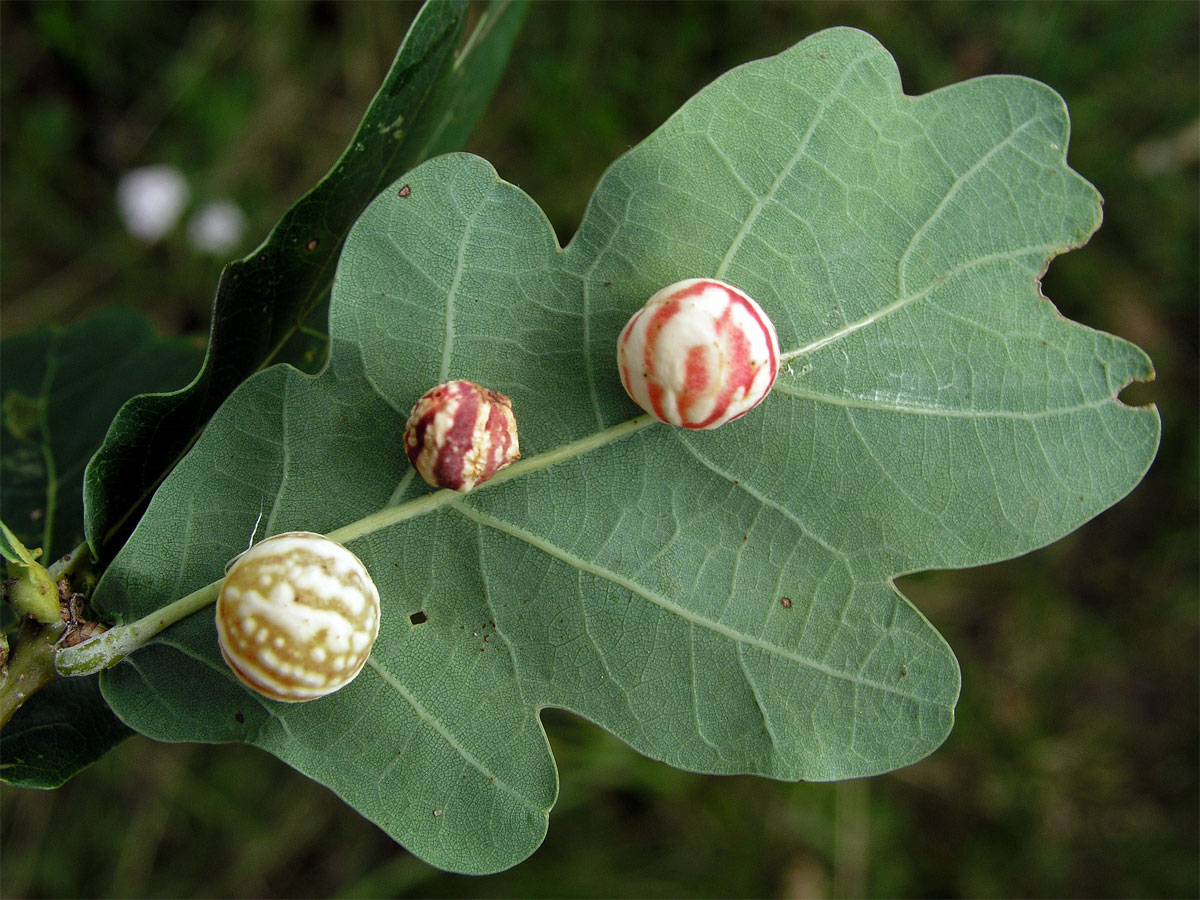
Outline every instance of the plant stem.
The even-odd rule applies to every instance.
[[[128,625],[120,625],[76,646],[60,650],[53,660],[59,676],[86,676],[110,668],[147,643],[165,628],[206,607],[217,599],[222,581],[218,580],[195,591]],[[480,491],[578,456],[646,429],[658,420],[647,414],[620,423],[576,441],[512,464],[475,489]],[[443,489],[379,511],[328,533],[327,537],[344,544],[412,518],[437,510],[462,497],[458,492]]]
[[[82,676],[94,674],[111,667],[145,644],[162,630],[187,616],[204,608],[216,600],[221,582],[217,581],[207,585],[130,624],[115,627],[94,638],[72,647],[60,650],[55,656],[55,667],[60,676]]]
[[[59,677],[55,669],[54,644],[65,627],[62,621],[42,627],[25,619],[15,642],[13,653],[9,660],[6,675],[0,679],[0,727],[6,724],[29,696]]]

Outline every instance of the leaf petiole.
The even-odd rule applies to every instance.
[[[162,630],[187,616],[204,608],[216,600],[221,582],[217,581],[207,585],[130,624],[113,627],[102,634],[75,646],[59,650],[55,655],[55,668],[60,676],[84,676],[94,674],[111,667],[145,644]]]
[[[86,676],[111,668],[131,653],[140,648],[169,626],[215,602],[222,582],[217,580],[179,599],[132,623],[116,626],[96,637],[75,646],[61,649],[55,655],[55,668],[60,676]],[[510,465],[476,490],[481,490],[534,472],[624,438],[655,424],[658,420],[647,414],[623,422],[575,441]],[[404,521],[436,510],[462,497],[459,493],[446,489],[423,495],[405,503],[378,511],[328,533],[327,537],[344,544]]]

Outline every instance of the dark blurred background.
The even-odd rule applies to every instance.
[[[957,725],[945,745],[924,763],[872,780],[817,786],[686,774],[641,758],[606,734],[561,712],[544,714],[563,780],[546,845],[521,867],[486,879],[445,875],[416,860],[327,792],[261,752],[240,746],[171,746],[133,738],[57,792],[0,790],[0,896],[16,897],[485,896],[660,897],[981,896],[1194,897],[1200,894],[1197,462],[1198,209],[1198,6],[1193,3],[578,3],[534,3],[499,92],[469,146],[541,203],[564,242],[572,234],[601,171],[701,87],[732,65],[777,52],[820,28],[847,23],[873,32],[895,55],[908,93],[922,93],[978,74],[1017,73],[1047,82],[1066,98],[1073,123],[1069,161],[1105,195],[1105,225],[1087,247],[1054,261],[1044,290],[1067,316],[1137,342],[1155,359],[1158,381],[1126,390],[1127,401],[1159,405],[1165,434],[1155,467],[1127,500],[1061,542],[1021,559],[980,569],[906,577],[901,586],[953,645],[964,670]],[[416,6],[390,3],[5,3],[0,6],[0,287],[3,334],[79,319],[104,306],[140,308],[164,335],[204,331],[221,262],[248,252],[339,155],[394,55]],[[127,233],[115,199],[118,179],[133,168],[172,165],[190,186],[187,211],[163,239],[148,245]],[[238,206],[245,226],[224,251],[206,251],[190,229],[195,211],[216,200]]]

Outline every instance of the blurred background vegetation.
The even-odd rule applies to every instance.
[[[240,746],[171,746],[134,737],[57,792],[0,790],[0,894],[5,897],[628,896],[1198,896],[1200,863],[1197,580],[1198,10],[1195,3],[580,3],[534,3],[501,88],[469,146],[543,205],[564,242],[572,235],[601,171],[697,90],[732,65],[779,51],[822,27],[847,23],[874,33],[895,55],[908,93],[922,93],[971,76],[1005,72],[1037,77],[1064,95],[1072,115],[1071,163],[1105,195],[1105,225],[1089,245],[1054,262],[1044,290],[1067,316],[1132,340],[1151,353],[1159,380],[1124,392],[1129,402],[1156,402],[1165,421],[1162,450],[1144,483],[1120,505],[1054,546],[1015,561],[974,570],[907,577],[901,586],[953,645],[964,670],[957,725],[944,747],[921,764],[869,781],[814,785],[692,775],[645,760],[599,730],[558,711],[545,714],[563,785],[546,844],[529,862],[485,879],[446,875],[416,860],[330,794],[261,752]],[[243,240],[227,257],[244,255],[337,158],[395,53],[416,6],[390,3],[5,3],[0,8],[0,198],[0,287],[4,335],[121,305],[142,310],[163,334],[203,332],[222,259],[194,251],[182,227],[150,247],[125,232],[114,201],[117,178],[134,167],[163,163],[177,167],[190,183],[192,200],[232,199],[249,219]]]

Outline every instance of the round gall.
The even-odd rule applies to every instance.
[[[216,603],[217,635],[222,655],[238,679],[262,695],[285,702],[301,702],[325,696],[349,684],[364,666],[380,628],[380,594],[361,561],[342,545],[320,534],[293,532],[266,538],[235,560],[225,578]]]
[[[740,289],[715,279],[698,278],[677,282],[655,293],[624,327],[618,341],[618,364],[624,389],[639,406],[665,423],[692,429],[712,429],[740,417],[762,402],[770,391],[779,372],[780,347],[774,326],[760,306]]]
[[[447,488],[464,493],[489,479],[520,456],[516,424],[509,397],[464,379],[437,385],[420,398],[414,406],[406,424],[404,443],[408,457],[422,478],[433,487]]]

